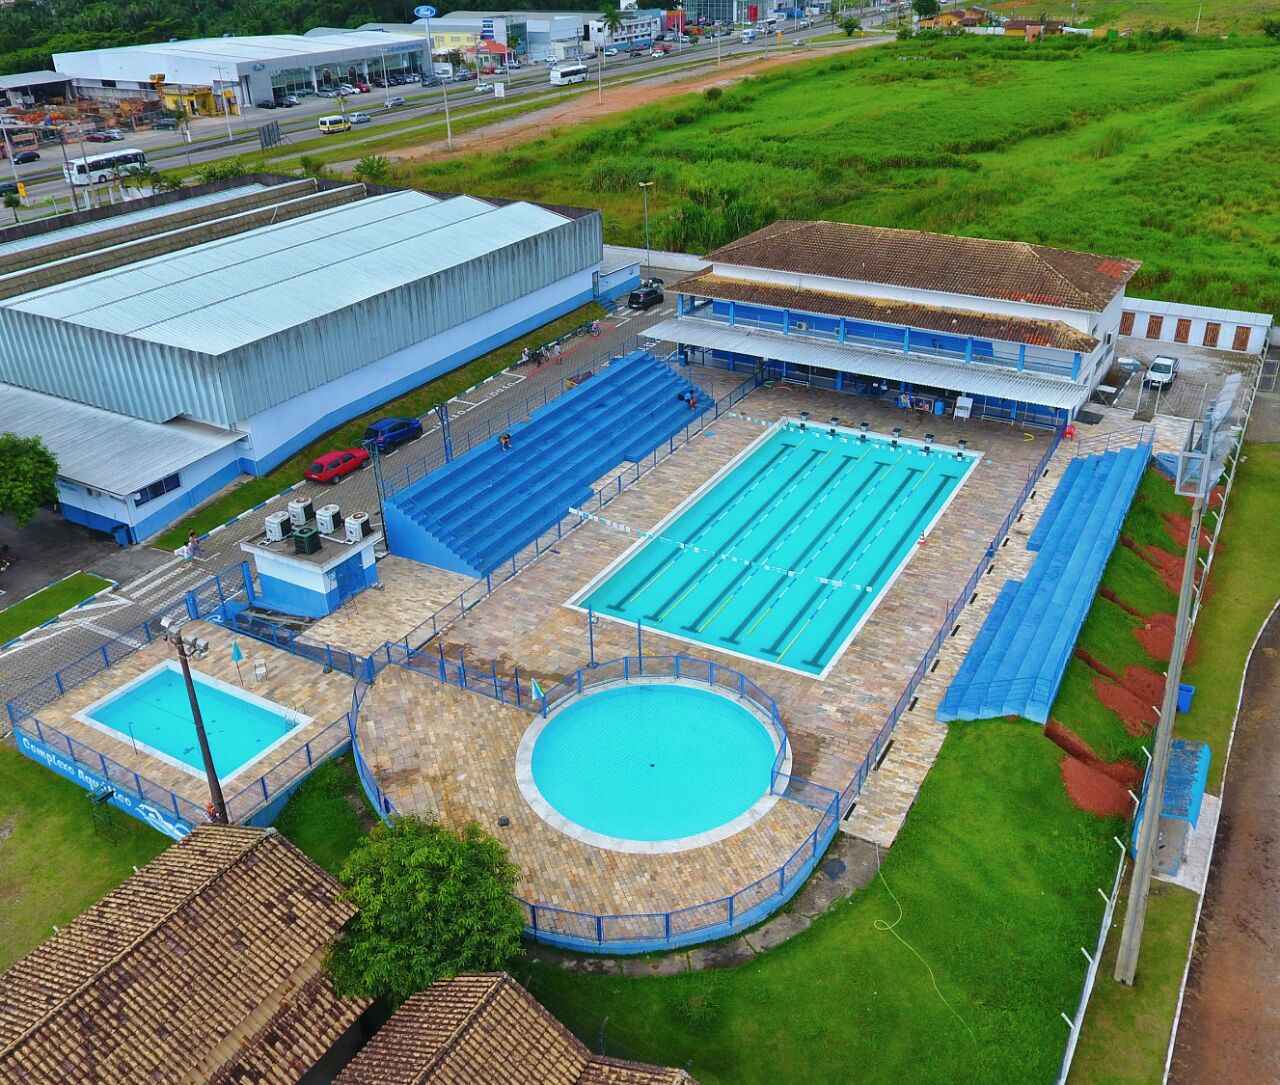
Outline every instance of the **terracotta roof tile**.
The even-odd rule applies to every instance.
[[[508,974],[463,975],[438,983],[408,999],[337,1078],[335,1085],[541,1085],[693,1085],[693,1080],[683,1071],[596,1057]]]
[[[315,966],[354,911],[336,881],[275,832],[231,826],[207,826],[177,843],[0,976],[0,1080],[69,1085],[106,1080],[164,1082],[184,1079],[182,1068],[206,1062],[211,1074],[251,1038],[238,1035],[249,1021],[307,1037],[306,1053],[328,1046],[367,1004],[343,1002],[339,1014],[317,1014],[288,1002],[299,975],[320,976]],[[331,991],[313,1005],[338,1005]],[[284,1074],[262,1082],[297,1080]]]
[[[867,297],[764,283],[701,272],[677,282],[667,288],[676,292],[712,298],[787,308],[796,311],[846,317],[967,336],[1089,353],[1097,347],[1098,340],[1062,321],[1038,320]]]
[[[1051,248],[1028,243],[937,234],[920,231],[818,221],[781,220],[708,254],[708,261],[835,277],[898,286],[1100,312],[1140,267],[1139,262]]]

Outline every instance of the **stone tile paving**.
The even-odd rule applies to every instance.
[[[207,656],[191,662],[193,671],[245,688],[250,693],[312,717],[312,721],[292,732],[272,753],[234,778],[222,780],[224,795],[234,814],[242,817],[249,812],[248,798],[241,804],[232,804],[232,797],[265,774],[269,793],[273,793],[305,766],[302,747],[350,709],[352,685],[348,677],[338,673],[324,674],[314,663],[244,636],[238,639],[245,657],[238,668],[231,658],[232,633],[220,626],[201,621],[185,623],[182,633],[207,639],[210,646]],[[42,725],[47,725],[203,808],[209,800],[203,773],[186,772],[134,747],[127,738],[119,738],[75,720],[75,714],[158,664],[175,658],[173,649],[162,640],[144,646],[35,713]],[[265,662],[268,674],[261,680],[255,678],[255,662]],[[22,725],[34,732],[34,725],[28,720]],[[259,796],[252,796],[255,807]]]
[[[473,820],[503,841],[522,873],[516,894],[526,901],[589,913],[628,915],[670,911],[722,898],[773,874],[800,847],[818,823],[819,812],[790,800],[780,800],[755,824],[726,840],[689,851],[652,856],[603,850],[570,838],[544,822],[525,801],[516,782],[515,763],[519,740],[535,718],[529,713],[437,681],[405,667],[386,667],[366,696],[358,721],[361,747],[379,781],[399,811],[434,816],[455,827]],[[565,929],[594,938],[594,926],[565,918]],[[636,923],[633,933],[661,937],[660,923]],[[722,907],[700,913],[705,923],[724,917]],[[776,878],[768,878],[762,896],[776,889]],[[544,927],[556,917],[539,915],[539,925]],[[625,925],[613,924],[613,935],[628,930]],[[510,820],[507,826],[497,824],[503,814]]]

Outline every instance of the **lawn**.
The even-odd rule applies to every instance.
[[[1280,148],[1280,45],[1263,38],[1172,42],[1055,39],[1043,45],[968,37],[908,42],[793,65],[722,91],[681,97],[497,151],[417,163],[410,176],[418,187],[596,206],[604,210],[608,241],[642,244],[643,223],[639,181],[654,180],[650,206],[654,247],[701,253],[778,218],[820,218],[1025,240],[1143,260],[1131,294],[1242,309],[1280,312],[1280,259],[1268,244],[1280,230],[1280,203],[1270,197]]]
[[[319,452],[332,448],[358,445],[369,423],[378,418],[390,415],[421,416],[432,408],[518,361],[523,347],[532,348],[566,334],[584,323],[606,315],[600,305],[592,302],[468,363],[336,428],[307,446],[267,474],[241,482],[152,540],[150,544],[161,549],[171,550],[184,544],[190,531],[202,534],[277,494],[286,487],[301,480],[305,470]]]
[[[1101,0],[1096,6],[1085,0],[1073,5],[1070,0],[1030,3],[1025,0],[1007,0],[992,6],[1007,17],[1037,18],[1043,16],[1065,20],[1081,26],[1126,29],[1157,28],[1172,26],[1194,31],[1198,21],[1200,32],[1205,34],[1240,33],[1256,33],[1263,19],[1280,16],[1280,3],[1275,0],[1239,0],[1226,4],[1205,4],[1198,0]]]
[[[672,977],[635,979],[567,973],[548,965],[532,968],[533,993],[594,1048],[603,1030],[608,1053],[686,1067],[703,1085],[862,1082],[1012,1082],[1052,1080],[1066,1040],[1059,1011],[1075,1009],[1085,964],[1075,947],[1093,943],[1103,905],[1095,888],[1110,881],[1119,823],[1080,812],[1066,798],[1059,775],[1060,752],[1034,725],[993,721],[953,727],[895,846],[883,858],[882,876],[780,948],[735,970]]]
[[[110,586],[110,582],[92,574],[77,572],[0,611],[0,645],[36,627],[101,590]]]
[[[170,844],[169,839],[120,811],[110,810],[110,835],[96,828],[90,810],[88,793],[18,753],[10,745],[0,745],[0,971],[52,934],[52,926],[65,924],[126,878],[135,866],[143,865]]]
[[[324,763],[311,774],[291,797],[275,824],[275,828],[287,837],[319,865],[336,875],[350,852],[376,821],[377,815],[366,799],[360,785],[352,756],[348,754]]]

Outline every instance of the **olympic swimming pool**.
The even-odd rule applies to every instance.
[[[575,606],[729,652],[812,675],[824,675],[873,611],[925,533],[930,530],[980,457],[958,449],[809,424],[787,420],[777,425],[638,543],[573,602]]]

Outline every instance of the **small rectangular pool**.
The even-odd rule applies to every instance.
[[[823,676],[857,633],[980,458],[976,454],[936,444],[928,449],[918,442],[786,420],[778,424],[633,547],[573,601],[573,605],[711,647],[813,675]]]
[[[180,665],[175,661],[164,661],[76,714],[75,718],[177,768],[203,778],[204,768]],[[310,722],[312,718],[223,681],[193,670],[192,676],[217,775],[225,783],[267,755],[298,728]]]

